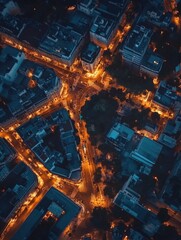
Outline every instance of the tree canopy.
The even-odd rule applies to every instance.
[[[158,215],[158,218],[161,222],[165,222],[169,220],[170,216],[169,217],[168,210],[165,208],[160,208]]]
[[[150,109],[149,108],[145,108],[140,111],[137,108],[133,108],[128,115],[123,117],[123,121],[127,123],[128,123],[131,128],[136,127],[139,129],[142,129],[145,125],[148,119],[149,113],[150,113]]]
[[[118,55],[114,57],[112,64],[107,67],[106,70],[112,77],[116,79],[117,83],[125,87],[132,92],[137,93],[143,92],[145,90],[153,91],[154,89],[154,85],[152,79],[148,77],[143,77],[130,71],[130,67],[127,65],[124,66],[121,61],[121,57],[122,56]]]
[[[105,91],[101,91],[98,95],[93,95],[90,100],[91,101],[86,101],[85,105],[82,107],[81,112],[83,119],[84,120],[85,120],[88,131],[89,134],[93,144],[95,144],[95,140],[96,136],[99,136],[100,138],[104,137],[107,132],[110,128],[112,124],[113,120],[117,115],[116,111],[118,108],[118,103],[110,93]]]
[[[156,240],[179,240],[181,239],[176,230],[175,227],[171,226],[168,226],[162,225],[157,233],[154,238]]]
[[[105,208],[99,207],[95,207],[92,212],[92,218],[91,220],[93,225],[98,228],[104,230],[108,230],[110,226],[109,221],[109,214],[107,209]]]

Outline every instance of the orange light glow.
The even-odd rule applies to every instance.
[[[125,240],[129,240],[128,236],[127,235],[122,239]]]
[[[155,175],[154,178],[153,176],[154,180],[156,180],[158,183],[158,179]]]
[[[156,77],[154,78],[153,79],[153,84],[156,85],[160,82],[159,81],[157,77]]]
[[[75,10],[75,6],[69,6],[68,9],[68,11],[72,11]]]
[[[181,27],[181,18],[179,16],[175,16],[174,18],[173,16],[173,21],[175,25],[179,28]]]
[[[31,77],[32,79],[33,73],[30,69],[30,72],[29,70],[27,75],[30,79]]]
[[[28,84],[29,88],[33,88],[37,86],[37,82],[35,80],[31,79]]]

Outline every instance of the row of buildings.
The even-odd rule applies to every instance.
[[[57,76],[54,71],[54,70],[43,66],[26,59],[26,57],[24,53],[12,47],[8,46],[1,49],[0,56],[0,93],[2,100],[0,106],[0,121],[2,125],[5,124],[13,118],[19,117],[26,113],[27,115],[30,111],[34,110],[34,111],[48,100],[59,95],[62,86],[61,81]]]
[[[118,1],[108,1],[98,3],[93,0],[85,1],[83,0],[79,2],[76,10],[68,12],[66,24],[61,21],[57,21],[50,24],[41,24],[37,22],[27,21],[22,21],[18,16],[12,16],[8,10],[1,13],[1,24],[0,29],[2,33],[9,35],[41,52],[41,51],[45,54],[53,56],[58,61],[60,61],[68,66],[72,65],[76,58],[80,56],[84,70],[92,71],[100,60],[100,56],[104,49],[107,49],[116,32],[124,14],[125,9],[130,1],[126,0]],[[17,8],[16,4],[11,6]],[[5,4],[4,6],[5,10],[7,8]],[[15,0],[10,2],[16,2]]]
[[[131,175],[128,180],[120,191],[119,191],[114,200],[114,204],[115,204],[131,215],[135,218],[140,222],[142,223],[142,232],[148,237],[152,237],[158,230],[161,224],[156,214],[155,214],[149,210],[140,203],[140,199],[141,195],[138,192],[140,189],[141,180],[140,180],[139,176],[135,175]]]
[[[143,10],[136,23],[133,27],[130,33],[127,37],[123,44],[120,48],[120,52],[122,56],[123,61],[127,63],[132,67],[142,74],[145,74],[154,77],[158,77],[160,73],[165,60],[161,56],[156,53],[154,49],[151,49],[150,43],[152,42],[152,37],[154,33],[158,30],[167,31],[171,28],[172,24],[171,22],[172,18],[172,12],[165,12],[164,9],[163,3],[156,1],[151,1],[151,3],[148,3]]]
[[[58,239],[63,231],[78,214],[80,210],[80,207],[67,197],[56,189],[52,187],[50,189],[28,217],[25,222],[21,225],[20,229],[16,232],[12,239],[12,240],[27,239],[31,238],[32,239],[50,239],[54,240]]]
[[[161,223],[157,215],[152,212],[151,210],[144,206],[145,202],[145,189],[149,187],[149,183],[145,183],[145,179],[152,179],[156,184],[154,188],[148,193],[147,191],[147,198],[150,201],[154,200],[153,206],[155,202],[159,202],[161,206],[167,204],[175,211],[180,211],[180,207],[179,200],[180,200],[178,188],[181,184],[180,179],[180,153],[177,157],[174,153],[174,149],[179,148],[180,142],[181,125],[180,116],[180,110],[173,119],[169,119],[160,132],[154,132],[154,135],[159,134],[156,141],[146,137],[140,136],[125,123],[116,122],[107,134],[107,142],[112,145],[113,145],[116,150],[121,152],[124,159],[122,165],[123,169],[121,175],[129,177],[121,189],[114,198],[114,203],[119,207],[128,213],[140,222],[142,227],[141,232],[148,237],[152,237],[158,230],[161,225]],[[144,185],[148,184],[148,186]]]
[[[142,73],[150,75],[153,77],[158,77],[159,74],[161,70],[164,60],[150,49],[149,50],[149,45],[153,33],[152,30],[142,25],[139,25],[139,24],[134,27],[124,43],[121,47],[120,49],[120,53],[122,54],[123,61],[127,63],[137,70],[138,71]]]
[[[22,162],[18,159],[16,151],[12,147],[4,138],[0,138],[0,202],[1,206],[0,213],[0,231],[1,233],[11,218],[16,220],[18,217],[18,208],[21,207],[28,208],[28,203],[32,200],[27,198],[31,192],[36,193],[37,194],[39,190],[37,186],[38,184],[37,177],[26,164]],[[31,237],[34,239],[41,238],[58,239],[60,235],[63,231],[71,222],[78,214],[81,208],[71,200],[62,193],[53,187],[49,189],[49,190],[19,229],[14,235],[11,239],[23,239]]]
[[[0,137],[0,202],[1,206],[0,213],[0,230],[2,230],[8,222],[10,218],[14,216],[15,212],[19,207],[28,195],[37,185],[37,178],[35,174],[31,170],[28,166],[18,160],[17,155],[15,151],[9,143],[4,139]]]
[[[157,163],[163,150],[163,146],[159,143],[146,137],[142,137],[141,139],[137,139],[137,144],[126,156],[125,152],[128,151],[130,143],[135,141],[134,136],[135,138],[136,133],[126,125],[120,123],[116,123],[107,135],[107,139],[110,143],[114,145],[117,150],[122,151],[125,155],[129,164],[127,164],[127,168],[131,168],[132,175],[128,174],[128,178],[121,189],[117,194],[114,199],[114,204],[116,205],[136,219],[141,225],[141,230],[140,239],[146,239],[155,235],[161,225],[161,223],[157,215],[150,210],[144,206],[142,201],[144,188],[145,184],[143,180],[145,176],[149,176],[151,173],[153,168]]]
[[[171,85],[166,81],[161,81],[159,84],[159,85],[152,100],[152,107],[154,107],[159,110],[157,111],[166,112],[174,112],[176,116],[179,111],[181,106],[181,96],[178,94],[177,87]]]
[[[80,177],[81,163],[79,154],[77,150],[77,145],[74,127],[68,113],[64,108],[60,110],[52,113],[49,117],[45,118],[41,117],[36,117],[32,119],[18,128],[17,130],[20,135],[25,143],[34,153],[37,157],[44,165],[49,171],[60,176],[73,179],[79,179]]]
[[[177,91],[176,87],[171,86],[165,81],[161,81],[151,101],[151,107],[152,111],[154,111],[174,117],[168,120],[162,129],[159,128],[159,124],[150,119],[146,122],[143,130],[147,133],[147,135],[158,137],[158,142],[171,149],[174,149],[178,145],[180,140],[179,136],[181,129],[181,111],[180,113],[181,105],[181,98]],[[124,150],[127,143],[129,143],[134,136],[134,130],[130,129],[127,125],[116,122],[110,131],[107,135],[109,142],[114,145],[117,150],[120,151]],[[128,113],[121,112],[120,115],[121,116]],[[129,107],[128,110],[129,113]]]

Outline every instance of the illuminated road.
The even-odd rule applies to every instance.
[[[34,49],[24,43],[21,43],[5,34],[2,34],[2,39],[5,43],[25,52],[28,59],[54,69],[63,82],[62,90],[59,97],[55,96],[48,100],[42,107],[38,107],[28,114],[19,120],[17,119],[7,127],[3,128],[0,133],[0,137],[3,137],[16,149],[19,159],[27,164],[37,176],[38,180],[37,186],[29,195],[22,204],[15,215],[9,222],[0,239],[9,240],[43,197],[52,185],[53,186],[60,190],[78,204],[81,205],[83,210],[79,216],[80,221],[90,216],[90,213],[94,206],[102,206],[107,207],[109,206],[109,202],[103,193],[102,185],[93,184],[93,178],[96,166],[94,162],[95,150],[93,146],[91,145],[85,124],[80,118],[80,112],[81,108],[85,103],[86,99],[99,92],[102,88],[95,81],[103,82],[103,88],[108,89],[111,87],[109,83],[112,79],[104,70],[104,58],[94,74],[88,73],[83,75],[80,69],[76,68],[79,62],[75,62],[73,66],[70,70],[56,59],[40,51]],[[63,107],[69,111],[71,117],[74,121],[80,138],[79,151],[82,158],[82,179],[78,182],[74,182],[70,180],[61,178],[52,174],[38,161],[36,157],[24,144],[15,129],[22,124],[39,115],[46,116]],[[113,40],[112,45],[112,51],[115,51],[117,44],[123,41],[124,37],[130,29],[130,24],[126,24],[122,32],[118,31],[116,36]],[[142,106],[150,107],[151,102],[143,101],[139,95],[137,99]],[[80,75],[79,79],[76,78]]]

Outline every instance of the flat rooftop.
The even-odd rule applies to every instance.
[[[82,39],[82,35],[76,32],[69,27],[65,27],[56,23],[52,24],[48,31],[47,35],[44,38],[40,44],[39,48],[48,53],[51,54],[56,55],[54,56],[64,59],[62,60],[67,60],[71,59],[72,56],[75,51],[79,45]]]
[[[8,220],[9,216],[16,208],[21,202],[22,200],[35,184],[37,179],[35,174],[33,173],[29,167],[22,162],[19,162],[13,169],[3,181],[1,182],[1,186],[3,186],[3,191],[1,191],[0,198],[0,202],[1,206],[3,206],[0,210],[0,218],[6,221]]]
[[[125,194],[123,193],[125,192],[120,191],[114,200],[114,203],[118,206],[123,209],[134,217],[141,221],[141,222],[145,222],[144,221],[147,216],[149,212],[149,211],[133,199],[129,195]]]
[[[23,41],[28,43],[32,46],[37,48],[42,40],[47,31],[48,25],[35,22],[31,22],[31,23],[26,24],[19,35],[20,42],[21,41]]]
[[[126,139],[128,141],[130,141],[134,134],[134,131],[126,126],[126,125],[120,123],[116,123],[111,129],[107,136],[107,138],[109,138],[111,140],[118,140],[118,138],[121,138],[119,137]]]
[[[17,130],[27,146],[32,150],[37,157],[44,165],[48,169],[53,173],[59,175],[63,177],[74,179],[74,173],[80,174],[81,163],[79,154],[77,150],[77,146],[75,134],[73,125],[68,113],[66,109],[61,109],[54,112],[49,116],[45,118],[43,117],[36,117],[30,120],[26,123],[20,126]]]
[[[0,26],[0,30],[3,32],[5,32],[14,36],[18,37],[20,33],[24,26],[25,22],[23,19],[23,21],[18,18],[17,17],[8,15],[4,18],[0,16],[0,22],[1,22]]]
[[[100,12],[103,16],[108,17],[110,17],[116,20],[120,20],[119,19],[121,15],[121,11],[119,7],[109,3],[110,2],[106,2],[104,3],[100,3],[96,9],[96,11]]]
[[[11,73],[10,74],[10,76],[13,68],[17,66],[15,65],[19,65],[18,60],[19,58],[24,56],[23,52],[20,51],[10,46],[6,47],[5,47],[0,50],[0,76],[2,77],[0,83],[0,92],[1,90],[4,78],[6,78],[7,74]],[[14,73],[14,76],[16,76],[16,73]],[[13,76],[12,79],[14,78]]]
[[[148,210],[138,202],[133,200],[133,198],[126,194],[125,195],[123,191],[120,191],[117,195],[115,199],[114,198],[114,203],[121,208],[144,224],[143,229],[147,236],[153,236],[157,231],[160,225],[160,221],[157,219],[157,215],[152,212]]]
[[[12,160],[15,156],[16,152],[15,151],[12,147],[5,139],[1,138],[0,139],[0,165],[7,162],[8,161]]]
[[[75,11],[70,11],[69,15],[68,16],[68,23],[67,25],[72,27],[73,29],[73,30],[82,35],[84,35],[89,31],[92,21],[92,17],[89,16],[81,11],[77,10]]]
[[[89,43],[82,51],[81,58],[82,60],[89,63],[93,63],[96,58],[100,52],[101,48],[95,44],[93,43]]]
[[[153,164],[155,164],[155,163],[158,158],[160,154],[162,149],[162,145],[157,142],[146,137],[143,137],[140,142],[137,148],[134,152],[135,153],[133,157],[134,158],[142,158],[144,161],[144,158],[147,162],[147,160]]]
[[[172,106],[177,99],[178,97],[176,91],[176,89],[175,89],[164,81],[161,81],[159,86],[157,90],[153,99],[153,101],[154,101],[166,107],[167,108],[173,107]]]
[[[153,71],[154,72],[155,72],[159,73],[161,70],[164,60],[160,57],[154,53],[150,51],[147,51],[144,56],[144,57],[142,61],[142,66],[145,68],[147,68]]]
[[[137,25],[131,32],[126,41],[122,50],[127,49],[136,53],[140,55],[144,54],[147,48],[151,38],[152,33],[151,29],[145,28],[147,27]]]
[[[118,7],[123,8],[128,4],[129,0],[107,0],[108,2],[117,6]]]
[[[0,122],[5,122],[11,116],[19,116],[23,114],[28,111],[31,107],[35,107],[47,99],[51,95],[57,91],[58,92],[61,87],[61,80],[57,76],[54,71],[54,70],[38,64],[29,60],[25,59],[24,53],[13,48],[8,46],[8,47],[3,48],[0,54],[0,73],[1,77],[0,86],[0,92],[1,96],[5,98],[4,102],[7,104],[1,106]]]
[[[95,19],[92,25],[90,32],[94,33],[95,34],[99,35],[105,38],[109,39],[110,36],[112,32],[115,28],[116,26],[116,22],[108,18],[106,18],[102,16],[98,15]]]

